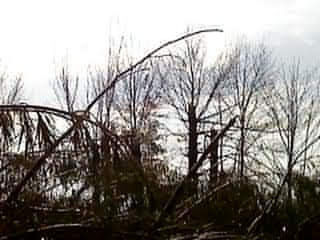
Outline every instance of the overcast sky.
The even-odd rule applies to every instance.
[[[0,65],[10,73],[15,74],[22,74],[27,90],[27,96],[31,102],[48,103],[52,100],[48,93],[49,82],[53,80],[58,67],[67,62],[74,72],[85,72],[88,66],[102,65],[105,61],[108,39],[110,35],[121,34],[129,34],[142,50],[146,52],[160,43],[178,36],[190,26],[195,29],[216,26],[221,27],[226,32],[213,34],[208,38],[210,51],[215,51],[221,48],[225,42],[240,34],[244,34],[251,38],[264,39],[282,59],[290,57],[301,57],[303,61],[309,64],[320,63],[320,1],[314,0],[202,0],[195,1],[181,0],[164,0],[160,1],[148,0],[47,0],[0,0]]]

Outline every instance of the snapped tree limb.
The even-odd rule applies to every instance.
[[[205,150],[199,159],[192,167],[188,173],[184,178],[179,184],[167,202],[165,206],[159,215],[154,225],[152,230],[155,230],[160,226],[163,219],[172,209],[176,203],[176,201],[178,197],[183,189],[184,184],[191,178],[195,175],[197,171],[203,163],[207,158],[209,154],[212,150],[216,143],[220,138],[224,136],[227,131],[235,124],[237,117],[238,116],[236,116],[229,120],[229,121],[227,125],[217,134],[209,145]]]

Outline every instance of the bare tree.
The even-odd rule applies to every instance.
[[[239,178],[243,177],[246,164],[246,160],[249,160],[249,156],[250,148],[252,148],[257,140],[263,133],[264,129],[260,127],[260,106],[262,102],[262,94],[268,85],[272,84],[274,72],[274,61],[270,50],[262,43],[253,43],[246,40],[237,41],[229,50],[230,58],[232,61],[232,67],[229,75],[228,88],[231,96],[227,99],[233,101],[228,104],[234,106],[233,110],[239,115],[239,134],[237,146],[238,158],[235,163],[238,163],[238,168]]]
[[[319,142],[319,113],[315,103],[319,101],[318,75],[319,73],[318,69],[302,70],[299,61],[288,66],[282,68],[278,76],[279,82],[275,83],[274,88],[264,97],[266,104],[267,114],[277,134],[273,134],[271,142],[277,141],[273,146],[274,155],[277,159],[273,163],[286,185],[287,189],[287,198],[289,203],[291,203],[293,194],[292,183],[293,185],[293,173],[299,165],[304,175],[308,165],[313,163],[316,156],[312,150]]]
[[[86,104],[90,103],[91,99],[96,98],[103,90],[109,86],[114,78],[120,73],[122,69],[126,67],[124,60],[125,57],[124,46],[125,45],[123,36],[117,44],[113,38],[109,39],[109,47],[107,52],[106,61],[105,65],[101,67],[97,68],[90,68],[88,75],[86,89]],[[114,84],[110,89],[105,95],[101,96],[97,102],[97,104],[91,111],[94,116],[98,122],[108,128],[111,127],[112,121],[113,121],[112,114],[115,109],[114,101],[115,99],[116,86]]]
[[[294,232],[294,218],[292,214],[295,174],[306,174],[306,169],[309,168],[309,174],[313,174],[315,170],[314,166],[316,160],[319,156],[317,152],[320,138],[319,131],[319,112],[315,103],[319,101],[319,68],[307,69],[302,69],[299,61],[288,65],[284,65],[278,71],[273,85],[269,85],[263,96],[265,104],[262,105],[260,110],[264,113],[266,131],[262,139],[260,146],[260,151],[256,154],[262,159],[259,165],[266,171],[271,178],[269,182],[265,181],[263,182],[273,189],[273,194],[268,204],[266,204],[261,213],[252,222],[248,230],[251,233],[262,221],[268,215],[273,214],[281,198],[286,211],[287,221],[285,224],[288,233]]]
[[[17,77],[14,79],[10,79],[6,72],[2,72],[0,75],[0,96],[1,94],[0,103],[3,104],[16,104],[20,103],[23,99],[23,82],[21,77]]]
[[[121,82],[117,87],[117,92],[116,96],[117,98],[116,105],[117,111],[124,124],[124,127],[132,137],[130,146],[137,149],[131,151],[136,154],[138,162],[142,163],[140,146],[143,140],[151,126],[152,122],[156,124],[156,110],[159,106],[162,94],[161,92],[162,88],[161,83],[156,76],[152,66],[151,62],[147,62],[128,74],[125,81]]]
[[[164,80],[166,103],[173,108],[176,114],[186,130],[187,141],[186,146],[189,172],[193,165],[197,163],[198,157],[201,150],[200,145],[200,139],[203,139],[204,133],[209,133],[212,127],[208,120],[209,120],[217,114],[212,112],[213,106],[217,92],[225,79],[226,80],[230,67],[230,61],[220,62],[212,66],[205,65],[205,51],[202,39],[185,40],[185,46],[182,50],[175,54],[171,53],[169,59],[164,62],[162,77]],[[197,182],[195,175],[193,181]]]
[[[67,65],[63,67],[62,66],[61,72],[59,72],[53,85],[53,89],[56,97],[61,107],[71,113],[75,111],[75,106],[79,92],[79,78],[78,76],[74,76],[70,73],[68,65]]]

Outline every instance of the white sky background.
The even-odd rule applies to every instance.
[[[219,51],[225,42],[240,34],[244,34],[251,38],[264,39],[281,58],[293,57],[302,57],[307,63],[318,63],[320,56],[320,1],[312,0],[206,0],[193,1],[185,0],[164,0],[160,1],[150,0],[111,0],[107,1],[91,0],[0,0],[0,61],[1,69],[5,68],[10,75],[21,74],[24,80],[29,103],[51,104],[53,100],[49,83],[52,82],[60,66],[67,62],[74,74],[86,72],[88,66],[104,65],[106,57],[108,40],[111,35],[129,35],[144,53],[166,41],[174,38],[185,32],[188,25],[195,29],[209,27],[221,27],[226,32],[211,34],[207,39],[210,44],[207,49],[214,52]]]

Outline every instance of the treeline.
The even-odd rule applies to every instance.
[[[0,108],[0,239],[85,239],[89,238],[146,239],[318,239],[319,203],[320,186],[318,182],[318,149],[320,138],[319,124],[320,80],[318,67],[302,68],[300,62],[280,64],[266,44],[242,39],[230,44],[216,59],[208,59],[201,33],[221,32],[218,28],[190,33],[162,45],[140,60],[136,60],[128,52],[124,41],[110,46],[105,67],[89,71],[85,79],[75,75],[65,66],[58,72],[53,88],[59,108],[27,104],[23,96],[22,78],[10,79],[6,74],[2,74],[0,80],[1,103]]]

